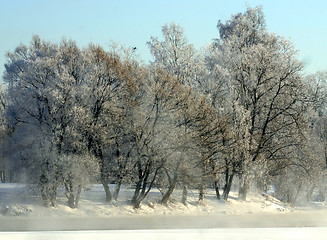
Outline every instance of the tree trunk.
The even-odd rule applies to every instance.
[[[223,198],[226,202],[228,199],[228,198],[231,188],[234,175],[234,173],[232,173],[227,179],[227,181],[224,187]]]
[[[215,190],[217,199],[220,200],[221,198],[219,191],[219,183],[217,179],[214,183]]]
[[[100,168],[100,180],[102,185],[103,185],[105,193],[105,198],[107,203],[111,202],[112,199],[112,195],[110,191],[109,185],[109,181],[107,175],[108,175],[107,172],[106,163],[103,155],[102,148],[101,144],[95,140],[94,140],[92,136],[89,136],[88,143],[88,149],[90,153],[91,153],[98,159]]]
[[[141,203],[143,199],[139,198],[135,198],[137,199],[132,200],[132,204],[134,209],[139,209],[141,205]]]
[[[50,197],[50,202],[52,207],[55,207],[56,205],[57,188],[56,186],[53,186],[50,191],[51,192]]]
[[[142,200],[140,200],[139,196],[138,198],[139,195],[136,196],[134,192],[134,195],[132,201],[131,201],[133,208],[138,209],[140,206],[140,204]]]
[[[69,193],[68,202],[68,206],[73,209],[76,208],[75,197],[73,192],[71,192]]]
[[[104,188],[106,197],[106,202],[111,202],[112,198],[112,196],[109,186],[109,182],[108,180],[104,180],[104,178],[101,182]]]
[[[42,185],[41,188],[41,195],[44,206],[47,207],[51,206],[51,204],[49,196],[49,189],[44,185]]]
[[[67,194],[66,195],[68,199],[68,206],[73,209],[76,208],[75,195],[74,191],[74,187],[71,181],[68,181],[70,182],[65,184]]]
[[[76,206],[77,207],[78,207],[81,194],[82,190],[82,186],[80,185],[79,184],[78,188],[75,200]]]
[[[146,185],[147,177],[139,179],[139,180],[136,185],[136,186],[132,200],[133,209],[134,208],[139,208],[141,203],[145,196],[143,194],[145,193],[145,189]],[[148,174],[144,174],[145,176]]]
[[[46,202],[45,203],[46,207],[47,206],[55,207],[56,206],[57,188],[58,188],[57,183],[52,183],[50,184],[48,183],[44,185],[43,191],[42,195]]]
[[[205,193],[205,186],[202,184],[199,189],[199,203],[203,202],[204,201]]]
[[[82,191],[82,186],[80,185],[78,185],[76,193],[75,192],[75,188],[71,182],[69,184],[65,184],[66,189],[67,193],[66,195],[68,199],[68,206],[73,209],[78,207],[79,202],[81,193]]]
[[[150,191],[151,190],[156,178],[160,168],[157,168],[155,172],[151,181],[148,187],[147,186],[149,175],[150,172],[145,173],[142,179],[140,179],[136,186],[136,187],[132,201],[133,208],[137,208],[136,209],[140,207],[142,201],[143,201]]]
[[[6,174],[6,167],[5,160],[3,160],[2,168],[0,172],[0,183],[3,182],[1,183],[6,183],[6,177],[7,179]],[[2,159],[4,158],[3,156]]]
[[[145,197],[145,193],[143,188],[142,190],[141,188],[142,185],[140,181],[139,183],[137,183],[136,187],[132,201],[133,208],[137,209],[140,208],[141,203]]]
[[[187,205],[187,198],[188,192],[186,184],[184,183],[183,185],[182,198],[181,202],[185,205]]]
[[[306,197],[308,202],[311,201],[312,201],[312,196],[315,188],[315,184],[312,184],[312,185],[309,189],[307,193],[307,196]]]
[[[174,182],[174,183],[170,185],[167,191],[162,198],[161,203],[161,204],[165,205],[167,204],[169,199],[175,188],[176,184],[176,182]]]
[[[122,180],[119,180],[115,188],[115,190],[113,196],[114,200],[117,201],[120,190],[122,184]]]
[[[41,196],[43,203],[45,207],[49,207],[50,205],[50,203],[47,196],[45,186],[41,186]]]
[[[248,186],[248,181],[246,176],[240,176],[239,187],[238,195],[239,199],[243,200],[245,201],[247,196],[249,185]]]
[[[165,205],[169,202],[168,201],[176,186],[177,181],[178,177],[178,167],[180,166],[177,166],[177,168],[174,172],[174,174],[173,178],[171,178],[168,171],[166,171],[167,176],[169,181],[169,186],[167,191],[163,196],[161,202],[161,204]]]
[[[49,189],[47,187],[47,179],[44,174],[41,174],[39,182],[40,186],[41,196],[44,206],[49,207],[50,205],[50,201],[48,197],[49,191]]]

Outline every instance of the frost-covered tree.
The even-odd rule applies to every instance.
[[[6,118],[5,111],[7,103],[6,96],[6,92],[1,86],[0,91],[0,146],[4,146],[5,142],[5,138],[9,131],[7,124],[7,120]],[[1,149],[0,169],[0,182],[6,183],[5,182],[9,181],[11,175],[9,170],[9,166],[6,157],[5,159],[5,154],[4,150],[6,149]]]
[[[154,58],[153,66],[162,68],[170,73],[181,84],[185,86],[190,86],[195,87],[200,90],[201,81],[204,76],[204,62],[198,51],[194,49],[193,45],[188,43],[184,33],[183,28],[172,22],[171,24],[165,24],[162,28],[162,33],[165,40],[160,41],[156,38],[152,37],[150,41],[147,43]],[[178,132],[182,132],[186,136],[195,131],[201,131],[200,127],[196,130],[194,126],[202,121],[208,120],[205,115],[199,114],[206,114],[205,111],[201,112],[200,108],[207,109],[206,103],[205,99],[201,99],[196,92],[190,89],[187,97],[183,101],[182,106],[186,109],[176,108],[175,118],[179,125]],[[181,161],[174,161],[175,165],[169,167],[169,171],[166,167],[165,172],[167,176],[167,182],[169,182],[168,192],[172,192],[176,184],[177,179],[182,180],[182,176],[177,176],[182,173],[180,167],[182,167]],[[196,151],[194,146],[193,149],[198,154],[193,154],[193,159],[188,159],[190,165],[194,164],[198,160],[197,166],[202,166],[202,169],[196,168],[198,172],[197,175],[205,178],[208,172],[208,157],[201,153],[200,146]],[[204,193],[205,179],[194,178],[199,180],[195,185],[199,187],[200,191],[200,199],[203,201]],[[185,147],[184,151],[191,151],[186,149],[191,147],[190,145],[195,144],[204,146],[199,137],[197,144],[194,137],[186,143],[184,143]],[[184,169],[183,173],[188,180],[192,174]],[[185,192],[183,199],[186,199],[186,185],[181,184]],[[168,195],[164,193],[163,203],[168,199]],[[192,114],[196,115],[198,119],[191,117]],[[184,184],[190,181],[183,180]],[[185,158],[185,155],[180,158]],[[183,94],[177,92],[176,94]],[[210,148],[206,146],[208,150]],[[172,93],[172,98],[174,97]]]
[[[58,45],[42,41],[36,35],[29,46],[21,45],[16,48],[14,52],[8,53],[8,61],[4,78],[8,86],[8,105],[7,112],[13,131],[9,140],[11,149],[21,149],[16,152],[12,151],[12,159],[16,159],[17,163],[22,165],[30,181],[38,186],[45,204],[55,205],[57,190],[60,186],[65,187],[70,207],[77,207],[79,195],[85,181],[97,168],[92,157],[88,156],[86,149],[81,143],[82,137],[78,130],[76,118],[81,110],[78,106],[79,97],[76,90],[82,85],[81,60],[80,50],[73,41],[63,41]],[[80,161],[75,161],[77,156]]]
[[[305,174],[296,174],[300,176],[298,182],[302,184],[300,189],[305,191],[307,200],[312,200],[314,191],[320,191],[320,199],[323,199],[326,186],[324,183],[326,179],[327,154],[326,147],[326,107],[327,93],[326,84],[327,76],[326,72],[319,72],[305,77],[306,100],[308,104],[305,117],[307,122],[307,126],[305,132],[305,140],[301,149],[301,158],[296,161],[297,165],[306,170]],[[297,199],[294,196],[293,199]]]
[[[127,170],[126,167],[127,156],[124,156],[123,145],[130,137],[128,131],[130,131],[129,122],[132,108],[135,101],[135,96],[137,89],[135,81],[138,78],[137,67],[133,62],[122,59],[118,54],[113,51],[106,51],[99,46],[90,45],[83,53],[85,73],[83,87],[79,90],[81,97],[80,102],[82,114],[78,118],[79,125],[88,150],[98,161],[100,168],[100,181],[104,187],[107,201],[111,201],[112,195],[109,186],[109,181],[116,181],[120,182],[124,176],[123,171]],[[113,172],[113,165],[119,168],[118,172]],[[127,152],[131,150],[126,149]]]
[[[151,37],[150,41],[147,44],[154,59],[153,64],[157,67],[163,68],[164,69],[177,78],[180,83],[190,86],[197,84],[197,81],[200,76],[201,68],[202,70],[201,59],[198,55],[199,55],[192,44],[188,43],[187,39],[184,33],[184,29],[180,26],[173,22],[162,26],[162,34],[165,39],[161,41],[156,37]]]
[[[183,92],[179,92],[180,88],[179,82],[166,71],[159,69],[150,70],[142,88],[143,94],[139,100],[139,104],[135,109],[133,120],[133,140],[135,148],[134,155],[135,176],[136,188],[133,196],[132,203],[134,207],[138,208],[153,186],[158,183],[157,180],[160,174],[169,174],[172,166],[168,162],[181,161],[180,154],[181,143],[179,141],[180,131],[177,126],[175,116],[176,111],[175,108],[179,103],[183,97]],[[166,192],[167,199],[171,193]],[[163,187],[162,181],[159,187]],[[171,187],[177,183],[173,182]],[[163,202],[167,201],[163,197]],[[181,95],[177,95],[178,91]]]
[[[245,199],[251,176],[257,176],[265,171],[261,166],[268,166],[272,162],[289,160],[287,153],[293,147],[299,144],[299,133],[302,125],[301,118],[303,111],[301,70],[303,65],[296,59],[296,51],[290,42],[276,35],[267,32],[263,13],[261,8],[248,8],[245,13],[237,14],[225,23],[219,22],[217,26],[221,37],[215,41],[214,46],[218,55],[211,59],[219,59],[218,63],[222,70],[222,75],[231,87],[231,104],[232,114],[239,123],[235,125],[233,131],[236,135],[238,142],[233,154],[237,155],[238,174],[240,178],[240,186],[239,193],[241,198]]]

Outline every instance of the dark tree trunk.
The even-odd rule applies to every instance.
[[[140,208],[140,205],[144,197],[141,190],[142,183],[140,182],[139,181],[136,185],[136,186],[132,200],[133,209],[134,208]]]
[[[56,205],[57,189],[58,188],[56,183],[54,183],[52,187],[51,185],[50,192],[50,203],[52,207],[55,207]]]
[[[215,190],[217,199],[220,200],[221,198],[219,190],[219,183],[217,179],[214,183]]]
[[[66,196],[68,199],[68,206],[73,209],[78,207],[79,202],[81,193],[82,191],[82,187],[83,186],[79,185],[78,186],[75,194],[75,188],[71,181],[70,182],[65,184],[66,190]]]
[[[141,203],[143,199],[140,197],[141,198],[137,198],[132,200],[132,204],[134,209],[139,209],[141,205]]]
[[[140,207],[142,201],[143,201],[150,191],[154,183],[158,173],[161,167],[158,167],[154,173],[153,177],[148,187],[147,185],[150,173],[150,168],[148,167],[146,171],[139,176],[139,181],[137,182],[135,191],[132,199],[132,203],[133,207],[137,209],[138,208]]]
[[[183,185],[182,198],[181,202],[185,205],[187,205],[187,198],[188,192],[186,184],[184,183]]]
[[[117,201],[120,190],[122,184],[122,180],[120,179],[117,184],[115,188],[115,190],[113,196],[114,200]]]
[[[106,197],[106,202],[111,202],[112,200],[112,196],[109,186],[109,181],[104,179],[102,179],[101,182],[104,188]]]
[[[228,199],[228,198],[231,188],[234,175],[234,173],[233,173],[227,178],[227,182],[225,183],[223,195],[223,198],[226,202]]]
[[[74,193],[70,192],[69,194],[68,201],[68,206],[73,209],[76,208],[75,199]]]
[[[88,151],[91,153],[98,159],[100,168],[100,180],[102,185],[103,185],[105,193],[105,198],[106,202],[111,202],[112,200],[112,195],[110,191],[109,185],[109,181],[107,175],[108,175],[106,165],[105,159],[104,158],[101,144],[90,135],[88,137]],[[99,112],[95,112],[94,118],[97,119]]]
[[[165,205],[169,202],[168,201],[176,186],[178,177],[178,166],[177,168],[174,172],[174,174],[173,178],[171,178],[168,171],[166,171],[166,174],[168,178],[169,182],[169,186],[167,191],[163,196],[161,202],[161,204]]]
[[[176,184],[176,182],[174,182],[174,183],[170,185],[167,191],[162,198],[161,203],[161,204],[165,205],[167,204],[169,199],[175,188]]]
[[[68,206],[73,209],[76,208],[75,195],[74,191],[74,187],[71,181],[69,181],[69,182],[65,184],[66,190],[66,195],[68,199]]]
[[[2,167],[0,171],[0,183],[3,182],[1,183],[6,183],[7,176],[6,175],[6,165],[4,160],[3,159]]]

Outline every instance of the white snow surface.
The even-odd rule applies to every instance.
[[[231,192],[230,196],[228,201],[218,200],[215,196],[215,191],[212,189],[207,189],[204,203],[199,204],[198,199],[198,190],[189,190],[188,203],[185,207],[180,201],[181,195],[181,190],[176,189],[169,203],[164,206],[160,204],[161,194],[157,189],[153,189],[148,196],[143,202],[140,209],[133,209],[130,203],[134,189],[127,187],[122,187],[117,201],[110,203],[105,203],[105,194],[102,185],[93,185],[87,190],[82,193],[78,209],[72,209],[67,206],[67,199],[62,192],[59,194],[56,207],[44,207],[38,194],[26,185],[9,183],[0,183],[0,215],[13,216],[24,216],[43,217],[56,216],[61,217],[68,216],[72,217],[83,216],[97,216],[104,217],[108,216],[163,215],[188,215],[193,216],[211,214],[262,214],[267,213],[271,214],[293,212],[299,209],[287,204],[283,203],[272,197],[266,194],[250,193],[246,201],[242,201],[237,198],[236,192]],[[113,190],[113,184],[110,189]]]
[[[326,239],[327,232],[327,228],[255,228],[257,229],[249,228],[239,228],[229,229],[223,228],[221,229],[195,229],[143,230],[122,230],[100,231],[69,231],[65,232],[61,231],[37,232],[10,232],[0,233],[0,238],[8,240],[36,240],[34,239],[43,240],[55,239],[66,240],[84,240],[95,239],[99,240],[116,239],[150,240],[162,240],[160,239],[179,240],[183,239],[192,240],[207,240],[211,239],[228,240],[285,240],[295,240]]]

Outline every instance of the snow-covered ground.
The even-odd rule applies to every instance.
[[[8,240],[47,240],[51,239],[70,240],[84,240],[95,239],[99,240],[116,239],[150,240],[162,240],[160,239],[179,240],[183,239],[192,240],[205,240],[209,239],[230,240],[305,240],[321,240],[326,239],[327,233],[327,228],[264,228],[266,229],[260,228],[254,229],[244,228],[228,229],[225,228],[221,229],[190,229],[168,230],[127,230],[105,231],[94,231],[44,232],[14,232],[0,233],[0,238]]]
[[[309,206],[295,207],[281,202],[271,196],[254,193],[250,194],[246,202],[238,200],[234,191],[227,202],[216,200],[214,189],[208,189],[204,204],[198,204],[198,192],[194,190],[189,192],[188,203],[187,207],[180,203],[181,192],[177,189],[168,205],[164,206],[158,203],[161,196],[160,192],[154,189],[143,203],[140,209],[132,209],[130,201],[134,189],[123,187],[117,202],[109,204],[105,202],[104,192],[101,185],[92,185],[88,191],[83,192],[78,209],[72,209],[67,206],[67,200],[62,192],[58,198],[58,205],[54,207],[44,207],[40,198],[29,188],[23,185],[1,183],[0,188],[0,231],[18,231],[57,231],[82,230],[86,231],[93,230],[101,231],[106,230],[135,230],[194,229],[198,229],[249,228],[314,227],[327,227],[327,208],[321,203],[313,203]],[[5,239],[10,239],[9,234]],[[102,234],[102,231],[95,234]]]
[[[173,196],[171,201],[166,207],[158,204],[161,195],[159,191],[153,190],[138,210],[133,209],[129,203],[134,189],[128,188],[122,188],[118,201],[114,203],[108,204],[104,201],[104,193],[101,185],[93,185],[89,190],[84,192],[78,209],[70,209],[67,205],[67,201],[63,193],[58,197],[58,206],[48,208],[44,207],[39,197],[30,189],[23,185],[1,183],[0,188],[0,239],[12,240],[47,239],[77,239],[81,240],[86,239],[132,239],[136,240],[159,239],[214,239],[227,240],[240,239],[245,240],[262,239],[269,240],[276,239],[283,240],[326,239],[327,233],[327,208],[321,203],[312,203],[308,206],[295,207],[281,202],[269,196],[256,193],[251,193],[246,201],[237,200],[236,193],[232,192],[230,199],[226,202],[217,200],[213,189],[208,189],[204,204],[198,205],[198,194],[196,190],[190,191],[187,207],[180,203],[180,197],[181,193],[177,190]]]
[[[163,215],[186,215],[229,214],[281,213],[292,212],[295,208],[287,204],[281,202],[274,198],[256,193],[250,194],[247,201],[241,201],[237,199],[237,195],[234,191],[227,202],[216,200],[214,189],[208,189],[204,203],[200,205],[198,203],[198,192],[195,190],[189,190],[188,203],[187,207],[180,202],[181,192],[177,189],[173,195],[169,204],[165,206],[158,204],[161,196],[160,192],[154,188],[144,201],[140,209],[133,209],[130,202],[134,189],[122,187],[119,197],[117,201],[109,204],[105,202],[105,197],[102,185],[92,185],[89,190],[83,192],[78,209],[72,209],[67,206],[67,200],[62,192],[58,198],[58,206],[47,208],[43,206],[40,197],[30,189],[23,185],[2,183],[0,186],[0,215],[13,216],[31,216],[35,217],[40,216],[55,216],[59,217],[68,216],[74,217],[79,216],[98,216],[102,217],[113,216],[126,216]]]

